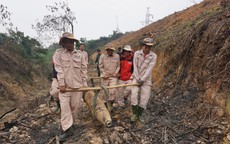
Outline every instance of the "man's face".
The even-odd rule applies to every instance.
[[[106,49],[107,54],[110,56],[113,54],[113,50],[109,49]]]
[[[144,45],[143,48],[143,53],[145,54],[149,54],[152,46]]]
[[[85,47],[84,45],[80,45],[80,47],[79,47],[81,51],[84,51]]]
[[[123,53],[125,57],[129,57],[131,53],[131,51],[128,51],[124,50],[124,53]]]
[[[72,51],[74,48],[74,40],[70,39],[64,39],[63,42],[64,49],[65,47],[68,51]]]

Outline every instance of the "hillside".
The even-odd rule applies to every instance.
[[[43,97],[47,95],[50,85],[46,75],[46,70],[41,67],[43,66],[32,59],[27,58],[23,57],[21,51],[21,47],[14,42],[11,38],[5,36],[5,35],[1,34],[0,39],[1,37],[0,46],[0,101],[1,99],[0,108],[0,130],[4,127],[3,123],[13,119],[24,113],[29,109],[32,109],[38,106],[38,101]],[[8,112],[12,112],[8,117]]]
[[[226,1],[225,6],[221,7],[224,3],[219,0],[206,0],[200,4],[199,4],[180,12],[177,12],[169,16],[135,32],[127,35],[116,41],[114,41],[117,47],[121,46],[125,44],[130,44],[134,48],[138,48],[138,42],[144,37],[150,36],[155,39],[157,43],[154,48],[154,50],[158,56],[158,61],[153,73],[153,78],[157,91],[160,89],[164,89],[163,93],[169,90],[168,96],[174,96],[173,91],[180,90],[182,93],[190,89],[194,89],[199,93],[199,97],[212,103],[214,102],[219,107],[223,109],[223,114],[229,115],[228,107],[225,105],[229,105],[226,100],[229,96],[229,88],[230,82],[229,78],[230,74],[229,72],[230,50],[230,46],[229,42],[230,38],[230,31],[229,27],[230,23],[229,5],[229,1]]]
[[[135,124],[130,123],[131,109],[130,105],[123,111],[119,110],[111,114],[113,122],[112,128],[107,128],[94,119],[84,104],[80,119],[80,122],[76,122],[75,132],[73,136],[64,143],[85,143],[110,144],[117,143],[137,144],[142,143],[146,144],[157,143],[212,143],[217,144],[222,143],[226,144],[230,143],[230,87],[230,9],[229,0],[205,0],[201,3],[179,12],[177,12],[151,24],[135,32],[129,33],[114,41],[113,42],[116,47],[120,47],[126,44],[130,44],[134,49],[138,49],[139,41],[145,37],[153,37],[157,43],[152,50],[158,55],[157,64],[152,74],[153,86],[150,101],[144,115],[146,121],[143,125],[139,123]],[[58,143],[57,136],[59,127],[60,115],[51,113],[49,100],[48,96],[44,101],[37,99],[36,104],[32,103],[34,107],[38,106],[36,110],[28,109],[24,115],[19,115],[17,119],[11,119],[10,126],[1,132],[0,130],[0,142],[13,143],[50,143]],[[20,85],[21,83],[15,81],[16,75],[12,77],[8,75],[17,69],[17,67],[23,68],[19,75],[27,73],[27,66],[17,63],[18,59],[14,60],[4,52],[4,56],[0,58],[8,65],[0,65],[1,71],[5,76],[5,81],[9,79],[11,85],[15,84]],[[20,90],[16,93],[26,97],[27,88],[35,92],[47,89],[46,85],[49,82],[43,82],[44,85],[32,85],[37,78],[32,72],[30,79],[25,80],[26,86],[23,85],[24,90]],[[90,75],[94,75],[95,70],[94,66],[89,66]],[[8,67],[9,62],[14,64],[15,70]],[[38,83],[44,80],[42,75]],[[14,86],[7,88],[5,83],[3,88],[8,89]],[[12,90],[8,95],[14,95]]]

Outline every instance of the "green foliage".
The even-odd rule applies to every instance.
[[[85,43],[86,43],[87,39],[86,41],[86,38],[80,38],[80,42]]]
[[[122,35],[123,37],[123,34],[119,32],[115,31],[113,31],[113,34],[108,36],[109,37],[100,37],[99,39],[95,40],[90,40],[85,42],[86,44],[86,51],[90,54],[94,53],[94,51],[95,53],[97,49],[101,49],[104,44],[105,46],[105,44],[117,39],[121,37]]]
[[[52,65],[51,64],[53,55],[56,49],[58,49],[60,46],[56,43],[53,44],[48,47],[46,55],[43,57],[43,61],[46,66],[47,67],[48,67],[51,72]]]
[[[22,53],[19,53],[24,57],[30,59],[38,59],[43,56],[46,52],[47,51],[43,49],[41,45],[36,39],[32,38],[31,38],[28,36],[24,36],[24,33],[19,31],[16,32],[11,30],[9,32],[10,36],[9,38],[13,40],[13,44],[14,44],[19,48]]]
[[[40,71],[41,69],[39,68],[43,68],[43,72],[46,73],[48,72],[48,67],[45,63],[44,61],[46,56],[48,52],[48,50],[43,48],[39,42],[36,39],[28,37],[29,36],[24,36],[24,33],[19,31],[15,32],[15,31],[10,30],[8,35],[1,33],[0,34],[0,48],[5,49],[5,51],[10,51],[8,52],[12,53],[12,56],[19,56],[18,59],[22,59],[22,61],[25,61],[30,68],[35,68],[35,71]]]
[[[0,44],[1,46],[4,42],[4,40],[5,42],[7,38],[6,34],[2,33],[0,33]]]

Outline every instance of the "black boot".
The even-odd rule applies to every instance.
[[[59,111],[60,109],[60,102],[58,101],[56,101],[56,106],[51,109],[52,111],[52,112],[57,113],[61,112]]]
[[[74,131],[73,126],[71,126],[71,127],[66,130],[67,131],[62,131],[60,135],[59,136],[59,141],[61,141],[61,142],[66,140],[68,138],[73,135]]]
[[[142,115],[142,114],[144,110],[144,108],[140,107],[139,105],[138,108],[138,118],[140,122],[144,123],[144,119]]]
[[[131,118],[132,123],[133,122],[137,120],[137,114],[138,106],[136,105],[132,105],[132,110],[133,114]]]

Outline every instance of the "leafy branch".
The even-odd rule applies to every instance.
[[[10,18],[11,14],[7,9],[7,7],[1,4],[0,7],[0,25],[4,26],[8,25],[12,26],[14,25],[10,22]]]
[[[55,2],[53,6],[50,5],[46,6],[46,7],[50,13],[50,14],[44,16],[42,22],[38,22],[34,25],[32,25],[32,28],[36,30],[37,33],[39,38],[43,37],[44,40],[48,39],[49,40],[57,36],[61,36],[62,33],[68,31],[72,31],[70,32],[74,33],[74,23],[76,23],[76,18],[74,15],[74,14],[65,2],[61,2],[57,3]]]

